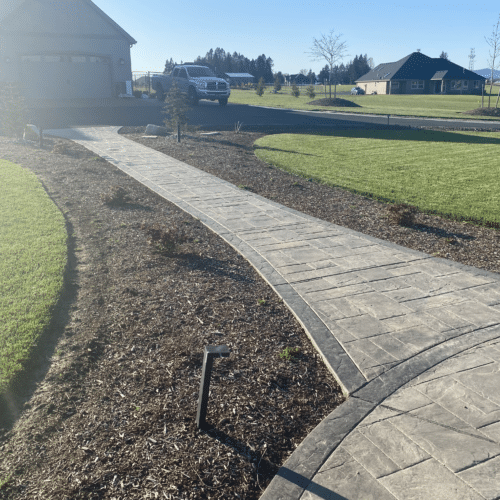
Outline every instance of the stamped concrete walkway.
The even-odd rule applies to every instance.
[[[74,140],[99,155],[207,225],[248,259],[294,312],[349,398],[313,430],[287,461],[262,496],[264,500],[292,499],[311,500],[323,499],[378,500],[500,499],[500,283],[497,275],[436,258],[318,220],[255,195],[179,161],[117,135],[117,127],[50,131],[46,133]]]

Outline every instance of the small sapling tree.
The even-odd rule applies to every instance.
[[[190,109],[185,98],[181,93],[175,82],[174,82],[165,97],[165,103],[163,108],[163,112],[166,116],[164,122],[166,127],[173,131],[177,130],[177,141],[180,142],[181,138],[181,129],[185,129],[187,126],[188,118],[187,114]]]
[[[300,91],[295,81],[294,81],[291,88],[291,92],[292,96],[296,97],[297,99],[300,95]]]
[[[256,88],[256,94],[261,97],[262,97],[265,91],[265,84],[264,79],[265,78],[261,77],[258,82]]]
[[[489,38],[485,38],[486,42],[490,47],[488,63],[491,71],[490,84],[490,90],[488,98],[488,109],[490,106],[490,104],[493,87],[494,75],[495,71],[500,65],[500,15],[496,24],[493,29],[492,34]]]
[[[308,97],[312,99],[313,98],[316,96],[315,90],[313,85],[309,85],[306,89],[306,93]]]
[[[282,87],[278,76],[277,75],[274,81],[274,90],[276,93],[280,91]]]
[[[346,42],[340,41],[341,34],[335,35],[332,29],[328,35],[322,35],[320,39],[313,38],[313,44],[309,52],[308,52],[313,60],[326,60],[328,64],[330,76],[331,77],[335,65],[343,59],[347,55],[345,54],[346,48]],[[330,77],[329,87],[330,99],[331,97],[331,79]],[[335,87],[335,99],[336,97],[336,85]]]

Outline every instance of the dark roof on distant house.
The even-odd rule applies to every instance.
[[[233,78],[254,78],[254,76],[248,73],[223,73],[228,76],[226,77]]]
[[[420,80],[430,80],[454,79],[477,80],[485,78],[479,75],[445,59],[439,58],[431,58],[419,52],[414,52],[396,62],[380,64],[357,80],[355,82],[372,81],[382,81],[411,79]]]

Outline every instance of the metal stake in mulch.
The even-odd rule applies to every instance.
[[[213,359],[216,357],[229,357],[230,351],[226,345],[218,346],[213,346],[209,345],[205,346],[203,363],[198,402],[198,407],[196,420],[196,424],[199,429],[203,429],[207,427],[206,420],[205,420],[207,411],[210,383],[211,373],[213,365]]]

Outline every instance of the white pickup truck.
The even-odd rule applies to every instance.
[[[196,105],[200,99],[218,100],[221,106],[226,106],[230,95],[230,86],[228,82],[216,76],[208,67],[196,65],[186,65],[188,64],[175,67],[170,75],[154,75],[152,78],[152,87],[155,91],[159,99],[163,99],[175,81],[181,93],[185,94],[191,104]]]

